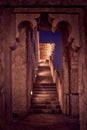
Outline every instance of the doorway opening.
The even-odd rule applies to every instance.
[[[47,31],[40,31],[39,34],[39,38],[40,52],[40,60],[49,60],[47,61],[52,60],[54,65],[57,70],[61,68],[61,51],[60,36],[60,32],[59,31],[55,32]]]

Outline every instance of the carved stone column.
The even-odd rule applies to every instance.
[[[80,45],[75,42],[77,41],[73,40],[72,40],[70,44],[69,42],[70,46],[70,55],[69,53],[70,57],[70,90],[71,104],[71,115],[77,117],[79,116],[79,85],[78,87],[79,84],[78,83],[79,79],[78,74],[79,68],[78,63],[79,65],[79,57]]]

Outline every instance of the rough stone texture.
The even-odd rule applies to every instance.
[[[70,60],[71,64],[70,62],[71,66],[70,75],[70,79],[71,85],[70,83],[71,90],[70,88],[71,94],[71,108],[72,106],[71,111],[73,116],[78,116],[79,114],[79,93],[78,78],[78,63],[79,59],[78,61],[79,57],[79,52],[78,51],[76,52],[72,50],[71,49]]]
[[[4,9],[6,10],[0,10],[2,11],[2,15],[0,11],[0,16],[2,20],[0,24],[1,25],[0,30],[2,31],[0,37],[0,41],[1,53],[0,58],[1,56],[1,63],[0,67],[1,69],[0,84],[1,88],[0,89],[1,89],[0,98],[0,111],[1,115],[0,117],[2,121],[2,125],[1,128],[4,129],[9,130],[11,128],[12,118],[12,101],[11,92],[12,94],[11,85],[11,53],[10,46],[13,41],[14,44],[15,34],[15,29],[14,31],[15,24],[14,15],[11,15],[9,11],[9,9]],[[9,34],[8,32],[9,29]],[[9,24],[10,22],[10,26]]]
[[[20,41],[17,46],[18,46],[16,50],[13,51],[13,59],[12,72],[13,76],[12,78],[13,98],[13,112],[15,112],[21,114],[22,112],[26,113],[29,109],[30,105],[31,94],[30,94],[32,90],[32,86],[34,81],[35,75],[35,70],[37,63],[38,56],[37,53],[37,34],[36,30],[34,33],[34,31],[30,33],[30,31],[29,29],[27,33],[24,27],[19,33],[19,37]],[[16,15],[16,21],[18,21],[17,17]],[[19,22],[21,18],[22,17],[19,17]],[[16,23],[17,25],[17,22]]]
[[[86,88],[87,84],[87,43],[86,45],[87,41],[87,34],[86,29],[87,31],[87,15],[85,12],[84,22],[83,21],[83,19],[81,19],[81,22],[84,23],[85,23],[83,27],[80,23],[80,29],[81,29],[83,33],[80,32],[81,41],[82,43],[82,47],[80,52],[79,65],[79,88],[80,98],[79,97],[80,105],[79,103],[80,107],[79,105],[80,110],[79,108],[80,112],[80,130],[87,130],[87,86]],[[84,32],[85,29],[85,34]]]
[[[26,96],[27,86],[27,81],[26,83],[27,77],[27,57],[26,42],[26,33],[24,29],[23,29],[21,33],[20,39],[21,37],[20,42],[18,48],[12,52],[12,91],[13,107],[13,112],[19,112],[19,114],[22,110],[22,112],[26,112],[27,102]]]
[[[0,38],[0,42],[2,39],[2,41],[0,44],[0,127],[1,129],[4,125],[4,102],[5,104],[4,97],[4,87],[3,89],[4,85],[4,59],[3,61],[4,57],[4,50],[2,42],[3,43],[3,35],[2,31],[3,29],[3,25],[2,27],[1,25],[0,31],[0,35],[1,33]],[[2,25],[2,19],[1,20],[2,16],[1,18],[2,12],[2,10],[0,10],[0,24]]]
[[[78,70],[76,69],[72,69],[71,72],[71,93],[78,93]]]
[[[48,130],[46,129],[55,130],[61,130],[59,129],[64,130],[79,130],[79,123],[78,119],[72,118],[67,116],[67,117],[61,114],[29,114],[27,117],[22,120],[18,120],[20,119],[16,120],[18,121],[14,120],[13,129],[11,130],[19,130],[19,129],[23,130],[27,129],[25,130]]]
[[[56,79],[56,82],[57,92],[59,100],[59,102],[61,107],[62,113],[64,110],[64,101],[63,97],[64,99],[63,94],[63,85],[61,79],[61,77],[58,71],[56,71],[56,77],[55,75]]]
[[[72,116],[77,117],[79,116],[79,95],[75,94],[77,95],[73,94],[71,96],[71,108]]]
[[[28,102],[28,111],[30,107],[31,95],[32,97],[31,92],[32,90],[33,92],[33,84],[35,81],[36,70],[37,72],[36,68],[37,70],[37,59],[38,61],[37,48],[38,43],[37,40],[38,36],[36,31],[34,32],[33,30],[32,34],[32,38],[31,35],[29,34],[31,34],[29,31],[28,38],[28,70],[27,74],[28,72],[27,83],[28,89],[27,87],[28,95],[27,94]]]
[[[68,15],[66,18],[65,15],[61,15],[63,16],[60,16],[60,19],[66,19],[64,20],[68,22],[67,26],[68,24],[67,28],[63,26],[64,30],[65,28],[65,32],[63,31],[62,38],[62,42],[61,40],[62,44],[63,52],[62,63],[63,61],[62,65],[63,69],[62,68],[63,72],[62,73],[63,77],[62,75],[63,85],[63,90],[62,90],[64,94],[64,113],[74,116],[75,115],[76,117],[76,113],[77,111],[77,116],[79,112],[79,109],[77,110],[78,107],[76,105],[76,111],[75,111],[74,107],[74,103],[73,99],[74,99],[71,95],[73,94],[73,96],[77,94],[77,97],[78,97],[78,69],[78,53],[71,50],[72,45],[74,45],[78,47],[80,46],[79,42],[80,40],[79,33],[78,28],[79,30],[78,21],[78,15],[75,15],[75,18],[74,15]],[[70,34],[68,35],[70,36],[67,36],[67,32],[66,30],[70,31],[71,30]],[[70,39],[71,39],[74,38],[74,40],[72,43]],[[77,104],[79,104],[78,102],[79,102],[78,98],[75,98],[77,99]],[[57,19],[55,22],[56,23]],[[61,20],[57,20],[59,21]]]
[[[9,47],[10,47],[10,44],[15,43],[15,40],[14,40],[16,37],[15,33],[16,27],[15,23],[16,19],[14,18],[15,13],[25,13],[23,12],[24,10],[27,14],[27,11],[33,12],[46,12],[50,11],[55,12],[56,10],[56,13],[60,14],[60,16],[56,15],[56,19],[57,18],[54,23],[59,21],[57,21],[58,18],[60,23],[61,21],[62,20],[67,21],[69,24],[71,20],[71,23],[73,30],[71,34],[71,37],[69,37],[69,43],[72,38],[74,38],[75,39],[73,43],[74,45],[79,46],[79,42],[81,46],[79,58],[78,68],[73,68],[77,66],[75,62],[74,65],[71,66],[72,70],[71,69],[72,74],[70,75],[71,79],[71,87],[73,92],[77,92],[77,89],[79,89],[79,100],[78,97],[76,95],[72,95],[71,98],[72,104],[77,104],[75,105],[76,106],[72,105],[72,112],[73,114],[77,113],[78,105],[78,99],[79,101],[79,106],[81,130],[87,130],[87,86],[86,88],[87,84],[87,69],[86,71],[87,65],[87,52],[86,47],[87,49],[85,38],[86,40],[84,33],[84,29],[83,25],[85,20],[85,29],[86,31],[87,29],[87,18],[86,20],[85,18],[83,22],[83,12],[84,13],[82,9],[81,10],[77,8],[52,8],[45,8],[33,9],[29,8],[23,9],[25,8],[19,9],[21,8],[15,8],[15,11],[12,11],[12,8],[10,8],[10,11],[14,12],[13,14],[9,12],[9,8],[5,9],[6,8],[2,9],[5,12],[2,15],[0,11],[0,21],[1,25],[0,30],[1,34],[0,35],[0,67],[1,71],[0,86],[0,102],[1,100],[0,107],[0,120],[5,121],[6,126],[5,130],[10,130],[9,125],[11,122],[11,117],[12,115],[11,110],[12,112],[11,104],[12,106],[11,99],[12,99],[11,94],[11,59],[10,57],[11,55]],[[68,73],[68,69],[67,58],[64,54],[62,61],[63,61],[63,76],[61,77],[63,82],[63,91],[64,95],[63,100],[65,105],[64,106],[64,111],[67,115],[69,108],[69,97],[68,97],[70,93],[68,93],[69,85],[68,77],[69,79]],[[32,65],[33,62],[35,62],[35,58],[33,53],[30,53],[29,62],[30,66],[29,71],[30,72],[29,74],[31,78],[27,78],[30,82],[32,78],[32,73],[34,76],[34,70],[35,64]],[[4,0],[4,4],[9,4],[10,1],[7,1],[7,2]],[[32,82],[31,83],[27,83],[31,86]],[[76,70],[78,74],[75,73],[75,69]],[[76,80],[77,76],[79,78]],[[22,1],[20,1],[21,4],[21,2],[25,3]],[[1,4],[2,4],[1,0],[0,3]],[[62,3],[66,3],[65,1]],[[17,6],[19,4],[18,2]],[[73,110],[77,109],[76,110],[76,111]],[[5,117],[2,116],[5,115]],[[16,0],[16,2],[15,5],[17,2]],[[62,13],[64,12],[65,14]],[[32,50],[34,49],[29,49]],[[2,59],[1,57],[2,55]],[[77,87],[76,85],[77,83]]]
[[[82,62],[82,66],[80,66],[80,70],[81,68],[82,70],[83,71],[79,74],[83,77],[79,77],[81,78],[80,81],[81,84],[78,86],[80,86],[79,90],[80,94],[80,100],[79,98],[80,102],[80,121],[81,125],[80,129],[83,130],[81,129],[87,130],[87,99],[86,101],[87,97],[87,87],[86,89],[87,81],[86,83],[87,79],[87,75],[86,77],[87,71],[86,69],[85,69],[87,65],[86,61],[86,57],[87,53],[86,55],[83,51],[82,60],[80,64],[81,65]]]
[[[72,70],[71,73],[71,105],[72,109],[71,107],[72,115],[74,116],[78,116],[79,114],[79,99],[78,86],[78,73],[77,68],[76,70]],[[76,105],[75,106],[75,104],[76,104]]]
[[[64,102],[63,107],[63,112],[68,115],[69,111],[69,83],[68,70],[68,64],[65,60],[65,58],[63,55],[63,71],[62,74],[64,76],[60,79],[62,79],[63,91],[62,89],[64,97],[63,98],[63,104]]]

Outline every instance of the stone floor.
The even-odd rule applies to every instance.
[[[49,130],[47,129],[52,130],[79,130],[79,123],[78,119],[73,118],[71,117],[67,117],[61,114],[55,115],[57,114],[29,114],[31,115],[27,115],[26,117],[16,120],[18,119],[14,120],[14,122],[12,130]]]
[[[12,130],[49,130],[47,129],[52,130],[79,130],[79,123],[78,119],[73,118],[71,117],[67,117],[62,114],[35,114],[31,113],[33,114],[29,114],[24,117],[18,117],[20,118],[16,117],[15,116],[14,121]],[[53,81],[49,67],[47,63],[40,63],[40,64],[37,77],[37,83],[53,83]]]

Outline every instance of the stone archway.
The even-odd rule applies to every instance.
[[[80,115],[81,125],[81,129],[85,129],[87,128],[87,124],[86,119],[87,118],[86,111],[87,104],[85,99],[86,99],[87,96],[86,91],[86,63],[86,59],[84,58],[86,54],[86,39],[84,31],[84,29],[85,31],[84,26],[85,28],[84,21],[86,25],[87,20],[85,20],[86,18],[86,14],[84,14],[86,5],[87,4],[80,2],[76,2],[74,5],[72,1],[69,5],[65,0],[63,4],[66,6],[62,6],[62,2],[58,2],[59,4],[58,7],[56,6],[49,8],[46,5],[45,9],[40,7],[38,10],[37,6],[32,10],[31,6],[26,6],[23,9],[24,5],[20,8],[19,5],[21,6],[21,1],[19,2],[20,4],[15,3],[16,6],[15,7],[10,4],[11,8],[7,5],[9,7],[4,6],[7,2],[3,4],[1,3],[3,2],[0,3],[2,7],[0,10],[1,10],[1,14],[0,19],[1,26],[0,30],[1,32],[0,55],[1,53],[0,61],[1,59],[0,65],[1,69],[0,92],[0,99],[3,105],[3,106],[1,104],[0,108],[2,109],[1,115],[5,115],[5,117],[3,117],[3,119],[0,118],[3,122],[4,120],[6,124],[9,128],[9,125],[11,125],[11,101],[11,75],[10,70],[11,72],[10,65],[11,67],[11,62],[10,55],[11,57],[9,46],[10,48],[11,44],[15,42],[15,37],[19,36],[19,33],[18,36],[15,28],[18,22],[24,21],[19,19],[19,21],[17,22],[16,18],[20,17],[19,15],[24,16],[20,18],[23,19],[27,19],[24,17],[30,18],[30,12],[33,16],[34,14],[32,13],[45,12],[43,11],[48,12],[52,11],[53,15],[57,14],[56,19],[59,19],[59,21],[63,21],[64,20],[69,22],[72,26],[73,32],[72,30],[71,36],[68,40],[73,43],[71,47],[72,47],[74,51],[72,55],[73,55],[73,59],[75,62],[76,63],[75,59],[77,59],[79,52],[80,44],[78,43],[81,43],[81,47],[80,56],[79,61],[80,59],[79,66],[79,72],[78,76],[79,79],[78,84],[76,81],[76,85],[79,87],[80,97]],[[77,97],[78,93],[74,93],[78,91],[74,89],[73,93],[71,95],[73,101],[73,98],[77,100],[75,97],[75,94]],[[78,66],[77,64],[73,64],[76,65],[72,67],[72,68],[77,66],[76,70],[77,68],[78,70]],[[3,96],[4,95],[5,95],[5,99],[4,101],[2,100]],[[26,5],[33,5],[29,3],[31,2],[25,4]],[[16,47],[17,46],[13,46],[12,49]],[[75,80],[75,79],[72,78],[74,82]],[[75,86],[75,81],[74,83],[73,86]],[[7,25],[10,23],[10,26]],[[55,31],[55,26],[53,26],[54,28]],[[72,76],[74,77],[78,77],[77,76]],[[14,6],[14,2],[10,2],[13,3]],[[42,6],[43,8],[43,4],[44,4],[43,2]],[[35,21],[34,19],[34,23],[36,23]],[[16,39],[17,41],[20,39]],[[59,23],[58,20],[57,23]],[[76,102],[73,103],[76,104]],[[78,3],[78,7],[77,4],[77,3]],[[67,7],[68,4],[68,9]],[[8,32],[9,29],[9,34]],[[79,35],[80,32],[80,37]]]
[[[76,89],[77,87],[73,90],[72,88],[72,93],[71,90],[70,90],[72,86],[78,86],[78,77],[77,79],[78,71],[78,67],[77,63],[76,64],[77,67],[75,68],[72,67],[71,63],[68,62],[72,62],[78,62],[74,60],[77,58],[78,58],[78,53],[76,52],[80,46],[79,43],[80,43],[79,40],[78,26],[75,26],[73,29],[74,23],[72,22],[78,22],[77,16],[75,14],[75,18],[71,18],[70,14],[67,14],[67,17],[66,14],[55,14],[57,13],[51,14],[45,11],[45,14],[48,14],[48,18],[47,22],[50,22],[50,24],[48,24],[49,28],[53,31],[59,30],[60,31],[62,35],[60,36],[62,37],[61,40],[63,56],[62,57],[62,70],[61,77],[62,75],[63,84],[66,86],[63,88],[66,88],[65,92],[63,94],[63,99],[65,104],[63,104],[64,106],[64,113],[68,114],[73,113],[76,115],[78,114],[76,113],[78,112],[74,112],[74,106],[73,107],[73,112],[70,112],[71,107],[68,107],[71,105],[71,101],[69,100],[72,100],[73,104],[74,104],[73,97],[74,94],[75,99],[78,100],[78,89]],[[19,28],[24,28],[26,24],[27,29],[29,28],[28,25],[28,23],[26,19],[29,19],[30,27],[32,22],[32,27],[33,32],[37,30],[38,30],[38,25],[39,25],[38,21],[40,20],[40,13],[35,13],[37,14],[23,14],[23,16],[22,18],[22,14],[16,14],[16,35],[17,39],[15,40],[20,40],[17,38],[21,35],[20,31],[21,29]],[[33,35],[35,34],[36,36],[36,32],[34,33],[31,33],[30,35],[30,39],[32,39],[31,37],[35,36]],[[71,83],[72,81],[70,77],[72,77],[72,79],[76,82]],[[69,52],[71,57],[68,57],[68,54]],[[76,70],[77,74],[75,76],[75,72]],[[22,25],[20,25],[22,19]],[[18,32],[17,27],[17,25],[19,30]],[[69,68],[73,68],[74,69],[72,70]],[[78,105],[77,107],[77,111],[78,111]],[[35,56],[34,59],[33,57],[34,61],[35,61]],[[73,99],[71,99],[71,96],[72,96]],[[38,56],[38,52],[37,52],[36,51],[37,54]],[[71,76],[71,72],[73,73]],[[72,84],[71,86],[70,88],[70,84]],[[31,41],[28,42],[32,42],[32,40]],[[73,56],[73,57],[71,56],[72,54]],[[67,104],[65,103],[66,101],[67,103]],[[43,16],[42,14],[41,16]],[[38,47],[36,47],[37,49]],[[75,79],[76,77],[76,81]],[[65,97],[64,95],[65,93]],[[18,26],[19,25],[21,26]],[[40,26],[39,27],[40,29]],[[70,58],[70,61],[69,60]]]
[[[76,45],[74,41],[74,38],[71,37],[72,33],[73,30],[71,25],[66,21],[60,21],[60,22],[56,24],[56,26],[55,30],[59,30],[61,33],[61,38],[62,54],[62,69],[60,75],[61,75],[62,83],[62,87],[64,88],[60,88],[62,93],[64,94],[62,94],[63,98],[62,96],[63,102],[63,112],[68,115],[77,116],[79,115],[79,96],[78,89],[79,91],[78,84],[78,61],[79,63],[78,59],[79,55],[78,51],[80,47],[80,45]],[[76,102],[76,105],[73,104]]]
[[[54,32],[58,30],[61,32],[61,38],[62,54],[62,70],[61,75],[64,87],[63,96],[63,112],[68,115],[78,116],[79,114],[79,101],[78,84],[78,60],[77,60],[79,55],[78,50],[80,48],[79,35],[79,31],[77,31],[79,27],[77,26],[76,25],[73,29],[73,25],[74,27],[73,21],[77,23],[78,21],[77,16],[75,16],[75,18],[70,19],[70,15],[69,13],[66,17],[66,14],[49,14],[47,13],[45,11],[46,16],[48,15],[47,20],[45,20],[45,22],[49,22],[45,24],[47,25],[48,24],[48,27]],[[75,107],[74,104],[74,100],[75,100],[77,105]],[[44,21],[43,21],[38,21],[42,24],[42,26]],[[41,28],[41,25],[38,26]],[[37,26],[39,24],[39,23],[38,22]],[[42,19],[44,18],[42,17],[41,17]],[[76,17],[76,22],[75,20]],[[50,24],[48,23],[50,22]]]
[[[66,21],[61,21],[57,24],[56,29],[57,31],[58,29],[61,33],[61,43],[62,55],[61,59],[62,57],[62,64],[61,62],[62,68],[61,72],[63,73],[60,74],[62,78],[61,78],[63,81],[63,88],[64,86],[63,90],[60,91],[63,91],[64,95],[63,94],[64,105],[63,103],[64,107],[64,111],[63,109],[64,113],[69,114],[71,114],[71,99],[69,94],[71,89],[70,88],[70,63],[69,59],[70,61],[69,52],[69,46],[68,39],[70,35],[71,31],[72,33],[72,28],[70,24]]]
[[[13,107],[13,113],[23,114],[24,112],[24,114],[28,112],[30,105],[30,100],[31,96],[30,95],[30,91],[32,91],[32,85],[34,72],[35,62],[35,53],[33,49],[35,48],[35,43],[34,45],[32,41],[33,35],[32,36],[33,32],[33,26],[31,22],[27,21],[21,21],[23,22],[19,23],[18,28],[19,36],[16,38],[17,42],[15,46],[16,46],[16,48],[12,53],[12,91]]]

